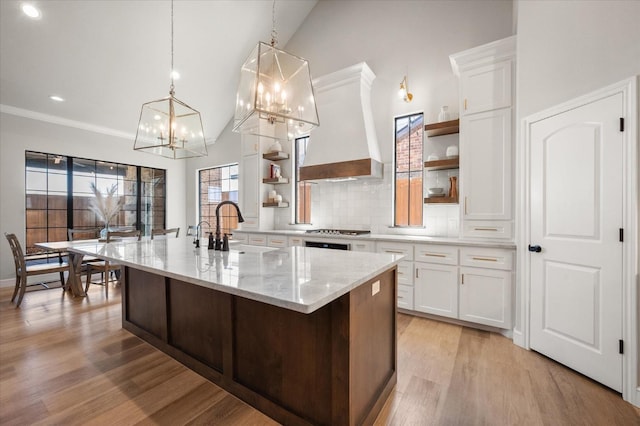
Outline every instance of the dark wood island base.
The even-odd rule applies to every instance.
[[[373,423],[396,383],[396,270],[395,266],[310,314],[305,314],[125,266],[123,294],[123,327],[226,390],[283,424],[356,425]]]

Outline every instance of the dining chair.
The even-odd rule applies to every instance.
[[[91,281],[91,276],[96,273],[101,273],[102,280],[101,280],[100,285],[105,285],[105,293],[108,298],[108,285],[110,281],[111,272],[119,271],[122,265],[108,261],[87,262],[86,282],[85,287],[85,293],[87,293],[90,284],[99,284]],[[106,241],[108,243],[116,240],[120,241],[129,240],[141,240],[141,230],[131,230],[129,231],[108,231]],[[120,279],[116,276],[115,283]]]
[[[170,234],[175,233],[175,238],[178,238],[180,229],[178,226],[178,228],[160,229],[152,229],[151,234],[151,239],[153,240],[155,236],[167,236],[167,238]]]
[[[52,273],[59,272],[63,289],[65,285],[64,274],[65,271],[70,272],[69,263],[60,261],[57,263],[50,263],[27,265],[27,260],[20,244],[15,234],[4,233],[10,245],[14,260],[16,280],[14,291],[11,300],[12,303],[18,294],[16,307],[19,307],[23,299],[27,284],[27,277]]]
[[[101,228],[68,228],[68,240],[71,241],[80,240],[95,239],[99,238],[99,235]]]

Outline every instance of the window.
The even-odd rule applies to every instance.
[[[295,139],[295,198],[296,202],[295,219],[295,223],[302,224],[311,224],[311,183],[300,180],[300,167],[303,165],[307,150],[309,140],[308,136]]]
[[[395,197],[394,226],[422,226],[423,198],[423,113],[395,118],[395,165],[394,188]]]
[[[199,221],[205,221],[210,223],[212,233],[216,227],[216,217],[215,212],[220,202],[228,200],[238,203],[238,163],[234,164],[206,169],[199,170]],[[220,216],[221,222],[220,226],[222,234],[231,234],[233,229],[238,228],[237,214],[236,209],[230,205],[223,205],[220,209]]]
[[[33,245],[38,242],[67,240],[67,228],[88,228],[104,226],[89,208],[89,201],[93,196],[89,185],[94,182],[99,190],[104,191],[115,183],[118,196],[125,197],[125,205],[110,226],[115,227],[131,227],[142,230],[144,235],[150,235],[152,227],[165,228],[166,188],[164,181],[165,170],[43,153],[26,151],[25,155],[26,245],[25,249],[29,254],[41,251]],[[144,176],[152,176],[149,189],[139,190],[139,186],[146,181]],[[141,200],[137,194],[145,194]]]

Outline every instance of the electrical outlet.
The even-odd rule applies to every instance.
[[[372,296],[376,295],[380,290],[380,282],[379,280],[372,283]]]

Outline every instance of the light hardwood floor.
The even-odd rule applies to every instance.
[[[27,293],[19,310],[9,303],[11,289],[0,289],[0,424],[84,424],[162,424],[269,425],[275,422],[121,328],[120,289],[112,288],[106,301],[103,287],[91,286],[87,299],[75,299],[58,289]],[[620,395],[534,352],[525,351],[499,335],[406,315],[398,315],[398,385],[378,418],[377,425],[640,425],[640,411],[622,400]]]

